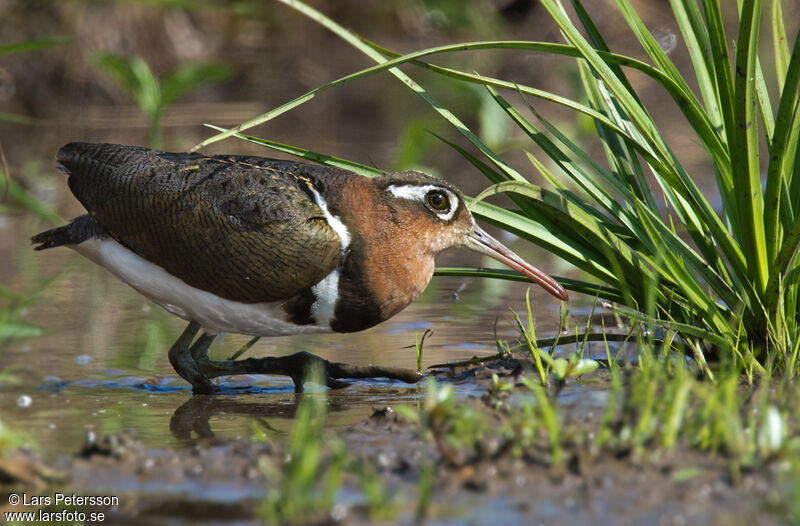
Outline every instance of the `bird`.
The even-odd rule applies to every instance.
[[[68,175],[68,187],[87,212],[64,225],[31,237],[37,251],[64,245],[103,267],[150,300],[190,323],[167,354],[177,374],[191,384],[194,393],[215,393],[218,386],[210,379],[231,374],[254,373],[287,375],[294,379],[296,390],[301,391],[304,371],[312,362],[330,363],[312,354],[232,360],[211,360],[206,353],[217,335],[230,332],[260,337],[331,332],[346,333],[364,330],[393,317],[421,294],[433,276],[436,254],[451,247],[463,247],[491,257],[521,273],[559,299],[568,300],[567,291],[554,279],[521,258],[477,225],[460,190],[448,182],[412,169],[371,178],[340,168],[252,156],[175,153],[118,144],[74,142],[61,147],[57,155],[58,167]],[[339,386],[337,378],[327,376],[328,386]]]

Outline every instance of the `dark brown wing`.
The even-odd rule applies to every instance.
[[[287,299],[317,283],[338,266],[340,259],[340,240],[308,193],[307,172],[317,176],[329,169],[296,163],[251,157],[207,157],[196,154],[174,154],[121,145],[72,143],[60,149],[58,160],[70,172],[69,187],[98,223],[106,228],[111,236],[135,252],[191,285],[228,299],[250,303]]]

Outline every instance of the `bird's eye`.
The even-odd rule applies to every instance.
[[[446,211],[449,207],[449,200],[447,196],[444,192],[437,190],[433,190],[428,192],[426,196],[426,201],[429,206],[433,209],[437,211]]]

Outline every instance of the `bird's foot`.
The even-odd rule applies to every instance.
[[[289,376],[293,380],[296,392],[302,392],[304,381],[314,381],[335,389],[349,386],[343,379],[384,378],[399,380],[408,383],[416,383],[423,377],[422,373],[408,369],[391,367],[367,366],[359,366],[336,362],[331,362],[308,352],[299,352],[287,356],[255,358],[240,360],[216,360],[208,358],[208,349],[216,336],[204,333],[191,343],[201,326],[195,322],[191,322],[169,351],[169,359],[178,374],[190,383],[194,394],[214,394],[219,388],[210,380],[215,377],[242,374],[260,374]]]
[[[238,361],[230,360],[214,360],[201,356],[197,363],[201,371],[209,378],[220,376],[238,374],[260,374],[289,376],[293,380],[296,392],[303,392],[303,382],[307,380],[315,381],[315,374],[319,382],[330,388],[342,388],[350,385],[342,379],[375,378],[380,377],[399,380],[409,383],[415,383],[423,377],[421,373],[409,369],[372,366],[357,366],[329,361],[308,352],[299,352],[291,355],[278,357],[250,358]]]
[[[192,345],[192,340],[200,328],[199,324],[192,321],[169,350],[168,357],[170,362],[177,373],[192,385],[193,393],[204,394],[213,393],[214,385],[197,364],[194,355],[206,351],[215,337],[204,334]]]

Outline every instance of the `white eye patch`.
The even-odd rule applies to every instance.
[[[458,207],[459,200],[455,194],[449,189],[435,185],[390,185],[386,190],[391,194],[396,197],[420,202],[444,221],[448,221],[452,219]],[[437,191],[442,193],[447,196],[449,205],[444,210],[437,210],[430,205],[427,200],[428,193],[432,191]]]

